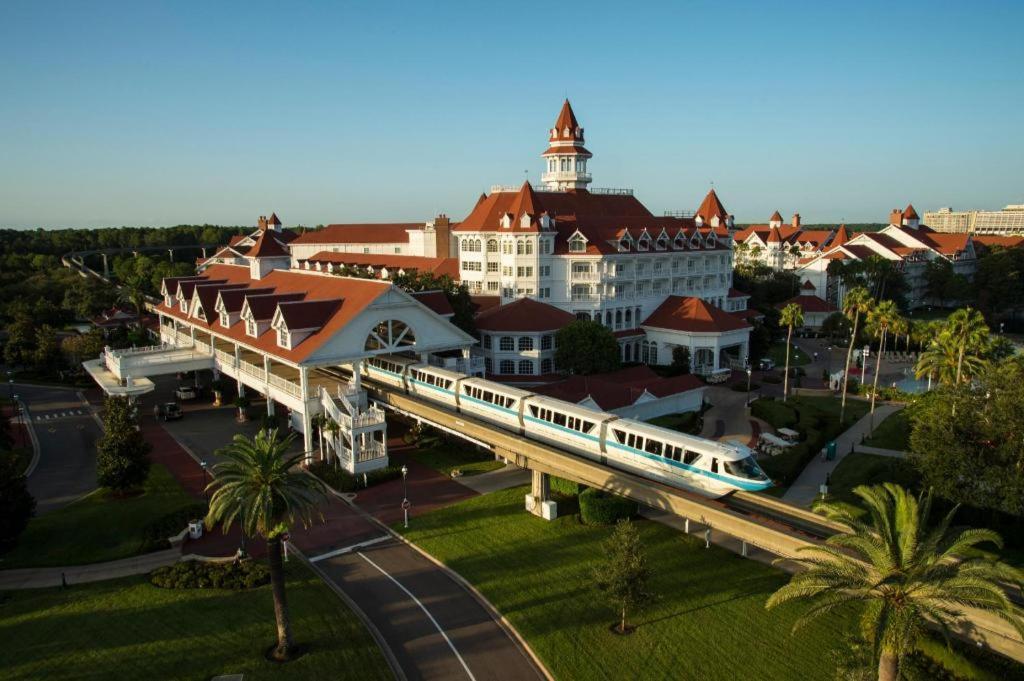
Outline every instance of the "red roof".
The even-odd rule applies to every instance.
[[[593,157],[592,153],[580,144],[569,146],[552,146],[545,150],[541,155],[544,156],[562,154],[575,154],[580,156]]]
[[[246,297],[249,295],[255,295],[268,294],[273,292],[273,288],[254,288],[249,286],[242,288],[222,288],[218,291],[218,295],[226,312],[233,313],[240,312]]]
[[[427,272],[440,276],[448,276],[454,279],[458,277],[458,258],[433,258],[418,256],[411,256],[380,254],[368,254],[322,251],[304,260],[305,262],[363,267],[368,266],[398,270],[422,272]]]
[[[562,328],[576,320],[574,315],[551,305],[537,301],[531,298],[520,298],[510,303],[483,311],[476,316],[475,323],[477,329],[485,331],[519,332],[555,331]]]
[[[641,365],[607,373],[584,376],[572,376],[562,381],[532,388],[534,392],[575,403],[582,402],[589,397],[603,410],[619,409],[633,404],[647,392],[657,398],[661,398],[705,387],[703,382],[695,376],[687,375],[668,378],[661,378],[647,366]]]
[[[291,292],[287,293],[279,293],[252,295],[246,295],[245,300],[245,304],[248,308],[253,318],[258,321],[267,320],[271,320],[277,307],[280,303],[291,302],[296,302],[302,300],[306,295],[301,292]]]
[[[309,300],[280,302],[278,306],[286,326],[290,332],[321,328],[335,311],[344,304],[343,299],[323,299],[319,300]]]
[[[792,298],[776,305],[776,308],[781,309],[790,304],[797,304],[806,313],[829,313],[839,311],[833,305],[815,295],[809,295],[803,294]]]
[[[411,293],[414,298],[440,316],[449,317],[454,315],[454,311],[447,296],[443,291],[437,290],[430,290]]]
[[[361,224],[331,224],[319,230],[306,232],[295,239],[292,243],[299,244],[344,243],[407,243],[409,238],[408,230],[423,230],[423,223],[383,223],[377,224],[363,223]]]
[[[225,290],[241,289],[245,287],[245,284],[235,283],[231,284],[225,283],[219,283],[217,284],[208,284],[195,286],[193,296],[198,296],[200,304],[207,319],[214,319],[216,315],[215,309],[217,296],[220,291]]]
[[[919,219],[918,215],[912,204],[908,204],[902,215],[904,219]]]
[[[276,215],[273,211],[271,215],[267,222],[270,225],[280,225],[282,224]]]
[[[776,210],[769,219],[769,222],[778,221],[778,222],[782,222],[783,220],[782,216],[778,210]]]
[[[800,289],[813,291],[817,289],[814,284],[809,280],[805,280]]]
[[[766,241],[766,243],[781,243],[782,239],[779,231],[777,227],[772,226],[769,231]]]
[[[274,237],[274,233],[268,230],[261,232],[259,237],[254,245],[246,254],[249,257],[276,257],[289,256],[288,252]]]
[[[1019,246],[1024,242],[1024,236],[1009,236],[987,235],[972,235],[972,241],[990,247],[997,246],[1007,248],[1011,248]]]
[[[751,294],[743,292],[731,287],[728,292],[727,295],[728,298],[747,298],[751,297]]]
[[[552,130],[550,141],[555,141],[567,139],[576,139],[576,132],[579,128],[579,135],[578,139],[582,142],[583,139],[582,132],[573,111],[568,99],[565,100]],[[566,129],[569,129],[569,135],[565,134]]]
[[[845,224],[841,224],[836,231],[832,240],[829,245],[832,246],[836,246],[844,244],[851,238]]]
[[[279,347],[274,333],[268,331],[255,338],[247,336],[242,322],[236,322],[229,328],[224,328],[216,321],[208,323],[189,317],[175,306],[157,305],[159,314],[186,320],[194,326],[211,330],[214,334],[229,338],[241,344],[287,361],[301,362],[312,354],[383,294],[393,288],[391,284],[361,279],[327,276],[314,273],[280,269],[272,271],[259,280],[250,280],[248,266],[221,264],[214,264],[206,271],[203,278],[210,280],[217,278],[233,283],[248,283],[254,288],[270,288],[276,293],[298,294],[310,300],[344,298],[345,302],[326,321],[323,326],[289,350]]]
[[[495,308],[501,305],[501,297],[496,295],[472,295],[471,299],[474,315],[478,315],[485,311]]]
[[[748,323],[696,297],[673,296],[668,297],[642,324],[643,327],[650,327],[688,332],[707,333],[724,332],[745,329],[751,327]]]
[[[531,216],[537,215],[535,194],[528,180],[524,182],[510,208],[510,212],[516,221],[524,214]]]
[[[710,223],[713,217],[717,217],[724,222],[729,215],[719,199],[714,189],[711,189],[705,197],[697,211],[696,215],[701,217],[705,222]]]

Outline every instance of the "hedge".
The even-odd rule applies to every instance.
[[[318,477],[337,492],[353,493],[365,488],[401,477],[401,467],[392,465],[366,473],[366,484],[364,484],[364,474],[353,475],[330,461],[318,461],[309,465],[308,470]]]
[[[550,490],[567,496],[577,496],[586,489],[586,486],[576,482],[554,476],[549,476],[549,480]]]
[[[165,549],[171,547],[168,538],[178,534],[185,529],[191,520],[204,518],[207,513],[207,505],[203,503],[195,503],[167,514],[149,523],[143,530],[141,553],[146,553]]]
[[[797,412],[789,405],[769,397],[762,397],[751,404],[751,414],[777,428],[791,428],[796,424],[799,417]]]
[[[150,582],[159,588],[174,589],[216,588],[236,590],[250,589],[269,583],[269,570],[262,564],[250,559],[226,562],[210,562],[189,560],[158,568],[150,574]]]
[[[628,499],[593,488],[589,488],[579,495],[580,516],[583,522],[589,525],[609,525],[634,516],[638,513],[639,508],[637,503]]]

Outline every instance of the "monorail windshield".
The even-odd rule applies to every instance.
[[[724,462],[726,472],[737,477],[755,480],[768,480],[767,476],[760,468],[753,457],[749,456],[742,459]]]

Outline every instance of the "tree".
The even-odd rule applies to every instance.
[[[32,318],[27,314],[18,313],[6,327],[7,337],[4,349],[4,360],[9,365],[27,365],[32,363],[31,355],[36,337],[36,328]]]
[[[106,343],[101,330],[94,328],[84,334],[77,334],[64,337],[61,342],[61,350],[70,365],[76,367],[86,359],[94,359],[102,353]]]
[[[922,476],[922,482],[943,498],[979,509],[995,511],[1019,518],[1024,517],[1024,358],[1012,356],[975,375],[970,383],[952,384],[956,364],[948,361],[943,368],[950,376],[950,381],[915,404],[910,413],[911,426],[909,460]]]
[[[819,508],[827,517],[851,527],[851,533],[838,533],[828,538],[823,546],[810,546],[799,549],[809,557],[794,559],[802,569],[766,601],[769,609],[790,601],[806,601],[808,608],[794,623],[794,633],[813,620],[850,603],[862,604],[860,624],[863,635],[873,646],[880,681],[896,681],[900,657],[911,651],[930,621],[937,623],[944,636],[965,606],[992,612],[1015,626],[1024,636],[1024,624],[1004,591],[1001,582],[1019,584],[1024,576],[1019,570],[970,550],[983,542],[1003,546],[998,533],[983,529],[950,530],[956,507],[933,528],[928,527],[932,500],[930,494],[917,498],[901,487],[889,483],[876,487],[859,486],[853,491],[867,509],[867,521],[856,517],[846,505],[821,504]]]
[[[886,339],[890,331],[900,331],[907,327],[906,323],[900,315],[896,306],[891,300],[882,300],[868,313],[867,326],[879,340],[871,400],[870,412],[873,420],[882,356],[885,350]]]
[[[957,310],[949,316],[945,327],[957,349],[957,366],[955,382],[959,384],[962,380],[964,357],[969,352],[981,355],[988,342],[989,330],[981,313],[969,307]]]
[[[589,320],[576,320],[557,332],[555,339],[556,344],[555,363],[558,370],[564,373],[583,375],[613,371],[620,367],[620,348],[611,330],[597,322]]]
[[[853,349],[857,334],[860,317],[867,314],[870,310],[872,305],[872,300],[868,291],[862,287],[856,287],[849,290],[843,298],[843,313],[853,322],[844,371],[841,401],[840,423],[844,423],[849,375],[849,370],[852,358]]]
[[[36,338],[35,347],[32,352],[32,362],[37,369],[44,371],[51,369],[60,362],[60,345],[58,341],[55,329],[48,324],[44,324],[36,330]]]
[[[261,430],[253,439],[236,434],[231,445],[221,451],[225,460],[213,466],[213,479],[207,489],[212,491],[206,526],[221,525],[226,534],[236,520],[247,537],[263,537],[267,542],[269,565],[277,633],[277,642],[274,652],[275,659],[283,661],[291,658],[294,648],[285,590],[283,562],[283,540],[290,526],[300,521],[307,528],[318,514],[317,507],[326,497],[326,486],[319,479],[300,470],[299,464],[305,456],[304,452],[288,455],[293,437],[279,438],[276,429],[269,431]]]
[[[599,590],[604,593],[620,616],[618,628],[620,633],[627,633],[627,612],[640,608],[653,597],[647,590],[647,581],[650,575],[638,530],[629,520],[625,519],[618,522],[611,536],[603,544],[603,552],[606,557],[604,564],[593,570],[593,581]]]
[[[828,316],[821,325],[821,333],[831,339],[836,339],[845,338],[851,331],[851,324],[849,319],[840,312],[835,312]]]
[[[104,422],[104,435],[96,442],[97,460],[97,480],[101,486],[122,494],[143,484],[147,477],[151,464],[148,455],[152,447],[143,437],[137,426],[136,410],[127,397],[108,397],[105,403]]]
[[[24,530],[35,512],[36,502],[29,492],[27,486],[27,480],[19,465],[18,459],[11,452],[0,452],[0,552],[5,552],[14,546],[18,537]]]
[[[794,328],[802,326],[804,322],[802,308],[795,303],[790,303],[782,309],[780,317],[780,324],[784,326],[788,329],[787,334],[785,362],[784,388],[783,401],[787,401],[788,392],[790,356],[792,344],[792,335]]]
[[[672,359],[671,368],[674,375],[685,375],[691,373],[691,357],[689,347],[680,345],[673,348],[672,353]]]

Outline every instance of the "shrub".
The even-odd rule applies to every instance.
[[[316,461],[308,467],[309,471],[318,477],[337,492],[352,493],[368,487],[401,477],[401,467],[392,465],[365,474],[367,482],[364,486],[364,474],[353,475],[329,461]]]
[[[577,496],[586,488],[585,485],[565,479],[554,476],[549,476],[550,491],[559,493],[568,496]]]
[[[798,416],[795,410],[787,404],[768,397],[764,397],[752,403],[751,410],[751,414],[777,428],[788,427],[790,428],[797,423]]]
[[[631,518],[636,515],[639,509],[637,503],[628,499],[593,488],[588,488],[579,495],[580,516],[583,522],[589,525],[608,525],[616,523],[620,520]]]
[[[186,528],[189,521],[204,518],[207,512],[207,505],[203,503],[196,503],[169,513],[149,523],[143,530],[142,546],[140,552],[145,553],[169,548],[170,544],[168,538],[177,534]]]
[[[269,570],[261,563],[250,559],[226,562],[209,562],[192,560],[180,562],[154,570],[150,575],[150,582],[159,588],[174,589],[217,588],[235,590],[251,589],[269,583]]]

